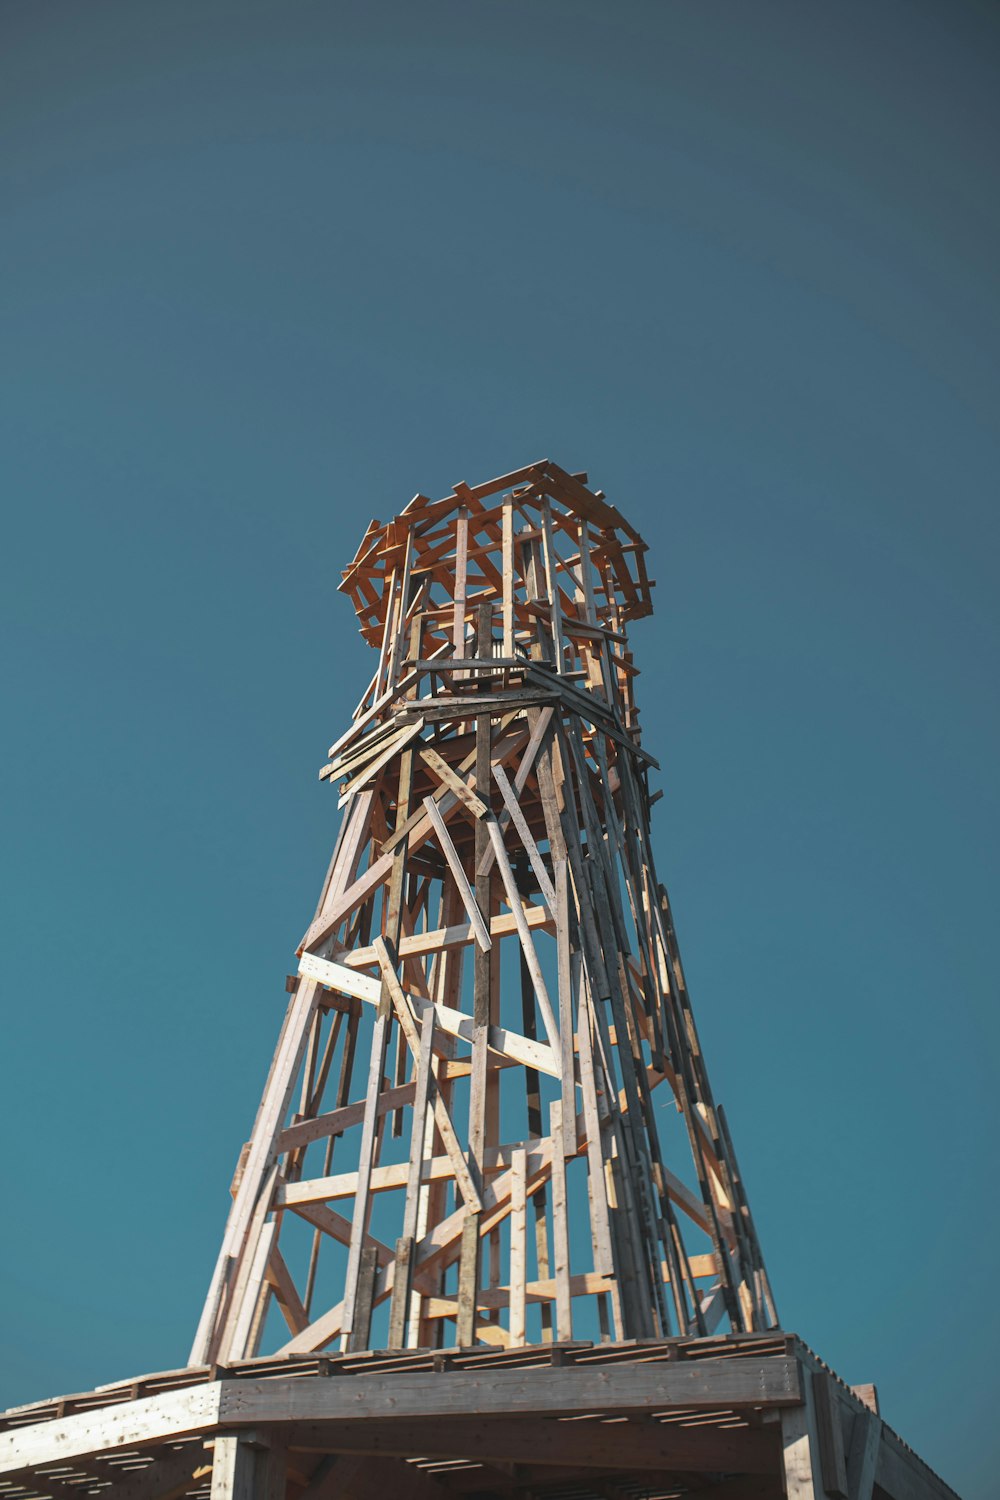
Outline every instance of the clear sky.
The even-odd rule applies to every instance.
[[[336,799],[315,774],[373,669],[336,582],[370,517],[544,456],[589,473],[648,539],[657,612],[633,630],[648,745],[664,764],[654,828],[717,1094],[726,1103],[782,1315],[848,1382],[877,1381],[886,1418],[967,1498],[993,1494],[996,1474],[997,986],[998,127],[1000,15],[987,3],[867,3],[315,3],[34,3],[0,4],[3,714],[4,1231],[0,1240],[0,1403],[23,1401],[184,1362],[284,1004],[283,982],[330,854]]]

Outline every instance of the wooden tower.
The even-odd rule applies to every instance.
[[[725,1119],[713,1100],[684,982],[666,893],[656,876],[650,840],[649,754],[641,745],[627,622],[650,611],[643,540],[586,480],[545,461],[433,502],[419,495],[388,525],[373,523],[343,581],[379,667],[321,776],[341,786],[342,826],[317,908],[302,943],[287,1014],[250,1140],[239,1159],[228,1225],[189,1365],[0,1412],[0,1500],[887,1500],[958,1500],[881,1418],[874,1386],[847,1386],[794,1334],[780,1329]]]
[[[251,1137],[240,1158],[226,1233],[191,1355],[192,1365],[246,1359],[270,1344],[280,1353],[488,1344],[507,1347],[580,1337],[617,1340],[711,1333],[723,1316],[735,1333],[776,1327],[775,1307],[725,1117],[712,1095],[681,966],[666,890],[657,878],[650,837],[649,768],[657,763],[642,746],[628,623],[652,610],[642,538],[586,479],[545,461],[433,501],[420,494],[390,523],[372,522],[342,582],[379,665],[320,777],[340,787],[341,829],[316,912],[302,941],[287,1014]]]

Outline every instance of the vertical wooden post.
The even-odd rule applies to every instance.
[[[854,1415],[849,1448],[847,1455],[847,1484],[850,1500],[872,1500],[881,1437],[882,1421],[876,1412],[857,1411]]]
[[[245,1430],[237,1433],[217,1435],[214,1441],[211,1484],[211,1500],[285,1500],[286,1449],[271,1434]]]
[[[459,510],[456,526],[456,553],[454,599],[452,630],[452,644],[455,657],[460,658],[464,655],[465,623],[469,518],[469,511],[464,506]]]
[[[514,617],[513,594],[514,590],[513,569],[513,498],[507,495],[503,501],[502,524],[502,590],[503,656],[509,658],[514,656]]]
[[[804,1399],[801,1405],[781,1408],[781,1428],[782,1461],[786,1500],[823,1500],[823,1488],[811,1372],[805,1365],[800,1363],[800,1374]]]
[[[554,1100],[550,1106],[550,1126],[552,1146],[553,1253],[556,1285],[556,1336],[561,1341],[572,1339],[572,1307],[570,1283],[570,1253],[565,1159],[561,1147],[563,1135],[562,1106],[560,1100]]]
[[[511,1344],[517,1346],[525,1344],[526,1327],[527,1231],[526,1214],[526,1151],[523,1145],[513,1148],[511,1158],[512,1190],[511,1237],[509,1287],[509,1332]]]

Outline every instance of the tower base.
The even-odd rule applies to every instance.
[[[450,1494],[489,1500],[667,1500],[687,1496],[710,1500],[955,1500],[955,1495],[879,1417],[874,1387],[847,1387],[793,1333],[602,1343],[550,1343],[513,1350],[474,1348],[261,1359],[157,1374],[0,1413],[0,1500],[373,1500],[446,1500]]]

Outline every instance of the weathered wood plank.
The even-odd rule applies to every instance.
[[[398,947],[400,959],[437,953],[444,949],[463,946],[475,941],[475,934],[470,923],[462,923],[401,937]],[[360,948],[340,951],[333,955],[335,961],[355,969],[371,967],[377,962],[374,946],[368,945]],[[547,930],[555,927],[554,913],[545,907],[529,904],[523,908],[525,919],[532,930],[542,928]],[[488,923],[492,940],[517,934],[518,926],[513,912],[493,915]]]
[[[802,1400],[799,1404],[783,1408],[780,1415],[783,1471],[786,1500],[822,1500],[823,1492],[819,1456],[819,1445],[812,1392],[810,1371],[799,1366]]]
[[[424,797],[423,805],[433,826],[443,853],[451,870],[455,883],[467,912],[479,947],[486,951],[493,945],[489,931],[457,851],[436,803],[432,798]]]
[[[523,1145],[513,1150],[511,1171],[512,1175],[509,1312],[509,1330],[511,1345],[523,1345],[525,1341],[526,1325],[527,1236],[526,1193],[526,1154]]]
[[[854,1416],[847,1462],[848,1489],[851,1500],[871,1500],[881,1444],[882,1424],[877,1414],[858,1411]]]
[[[457,774],[443,757],[429,745],[420,750],[420,758],[425,763],[442,785],[452,791],[477,818],[485,815],[488,810],[487,804],[470,788],[465,780]]]
[[[832,1500],[850,1500],[842,1426],[841,1402],[832,1377],[824,1371],[813,1371],[812,1376],[812,1391],[815,1410],[823,1491]]]
[[[571,1340],[573,1336],[572,1300],[570,1290],[570,1250],[564,1137],[561,1100],[553,1100],[550,1106],[550,1128],[553,1145],[552,1172],[553,1253],[556,1288],[556,1337],[560,1340]]]
[[[223,1381],[219,1421],[224,1426],[252,1425],[263,1420],[282,1422],[420,1418],[480,1414],[571,1415],[578,1412],[618,1413],[680,1409],[695,1405],[720,1409],[794,1407],[802,1400],[797,1360],[785,1355],[750,1360],[722,1359],[524,1369],[465,1369],[455,1376],[422,1373],[366,1374],[336,1380],[307,1376],[288,1379]]]
[[[133,1448],[145,1448],[166,1440],[210,1430],[218,1421],[223,1393],[220,1383],[204,1384],[82,1413],[0,1433],[0,1475],[19,1470]]]

